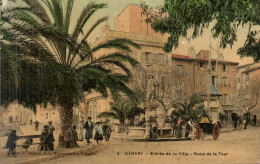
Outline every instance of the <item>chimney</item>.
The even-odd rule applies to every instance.
[[[224,61],[224,55],[221,53],[220,53],[217,58],[219,62],[220,61]]]
[[[202,50],[198,53],[198,57],[201,58],[208,58],[209,54],[209,51],[207,50]]]
[[[196,52],[194,48],[195,47],[190,47],[188,50],[188,56],[191,58],[196,58]]]

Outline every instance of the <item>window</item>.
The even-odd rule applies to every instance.
[[[216,76],[212,76],[212,84],[215,85],[215,82]]]
[[[215,71],[216,69],[216,64],[212,64],[212,70]]]
[[[179,75],[183,75],[184,73],[184,66],[182,65],[178,65],[178,73]]]
[[[164,54],[159,54],[159,63],[157,63],[163,65],[165,62],[164,58]]]
[[[227,85],[227,77],[223,77],[223,84],[225,88]]]
[[[203,66],[203,62],[199,62],[199,68],[201,68],[202,70]]]
[[[46,119],[48,119],[48,113],[46,113]]]
[[[227,105],[228,101],[228,95],[226,94],[224,94],[223,99],[223,104],[226,105]]]
[[[222,70],[225,71],[226,71],[226,65],[224,63],[222,66]]]
[[[249,81],[249,75],[250,74],[246,73],[246,77],[245,80],[248,81]]]
[[[145,63],[148,63],[149,61],[149,53],[145,52]]]

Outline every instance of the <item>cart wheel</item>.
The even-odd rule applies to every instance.
[[[218,124],[219,123],[216,123],[213,130],[213,139],[216,140],[217,140],[219,136],[220,128]]]
[[[196,126],[196,138],[199,139],[200,139],[202,135],[202,131],[199,124]]]

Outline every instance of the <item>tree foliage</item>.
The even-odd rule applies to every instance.
[[[106,111],[99,114],[98,117],[99,118],[112,118],[116,120],[119,120],[120,124],[124,125],[128,119],[130,121],[132,120],[138,115],[145,112],[144,111],[144,110],[138,106],[140,105],[140,102],[144,101],[138,97],[140,94],[139,92],[135,92],[135,99],[124,98],[116,99],[112,102],[110,104],[111,108],[110,111]]]
[[[129,68],[125,66],[127,62],[132,66],[138,65],[137,61],[125,55],[133,48],[139,48],[139,46],[131,41],[126,39],[120,39],[108,40],[94,46],[90,46],[88,42],[89,36],[97,27],[108,19],[108,17],[102,17],[92,24],[89,20],[93,14],[107,6],[107,4],[90,2],[84,8],[78,17],[72,18],[74,0],[68,0],[64,1],[58,0],[22,0],[24,5],[18,6],[14,3],[13,7],[5,8],[1,13],[1,46],[3,50],[1,60],[1,78],[1,103],[6,105],[16,100],[20,103],[35,110],[37,104],[42,104],[47,105],[47,103],[57,104],[59,98],[66,96],[72,100],[73,105],[78,103],[84,97],[83,92],[94,90],[101,93],[103,96],[107,96],[109,90],[115,98],[121,92],[131,96],[132,92],[126,85],[131,74]],[[113,67],[121,68],[122,73],[117,73],[113,72]],[[71,23],[71,19],[77,19],[77,24],[74,28]],[[111,53],[104,53],[108,49],[121,50]]]
[[[260,52],[259,48],[260,44],[259,39],[256,34],[260,32],[259,28],[260,22],[260,5],[259,0],[227,0],[223,1],[209,0],[165,0],[165,5],[156,12],[152,12],[147,5],[143,4],[143,11],[148,17],[151,23],[152,27],[156,32],[167,33],[169,34],[168,42],[165,45],[164,50],[168,52],[172,51],[173,46],[178,48],[179,37],[187,37],[188,31],[192,30],[192,40],[202,34],[204,29],[209,27],[209,23],[214,25],[210,30],[214,38],[220,37],[221,42],[220,45],[223,49],[228,45],[232,46],[237,40],[237,28],[246,26],[249,28],[247,38],[244,47],[241,47],[238,52],[242,56],[252,56],[256,62],[260,59]]]
[[[175,118],[181,117],[184,121],[188,121],[190,119],[197,123],[203,118],[201,117],[207,117],[207,115],[205,111],[204,106],[202,103],[203,102],[201,97],[197,95],[193,95],[188,99],[187,99],[182,102],[177,103],[173,104],[175,110],[172,111],[171,116],[172,118],[176,117]]]

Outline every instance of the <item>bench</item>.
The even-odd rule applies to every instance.
[[[35,138],[39,138],[42,136],[40,135],[27,135],[25,136],[20,136],[19,135],[18,140],[22,139],[26,139],[26,141],[22,144],[24,145],[18,145],[15,147],[22,147],[26,149],[26,153],[28,149],[31,145],[39,145],[38,150],[42,144],[43,143],[33,143],[33,141],[30,143],[28,143],[29,140]]]

